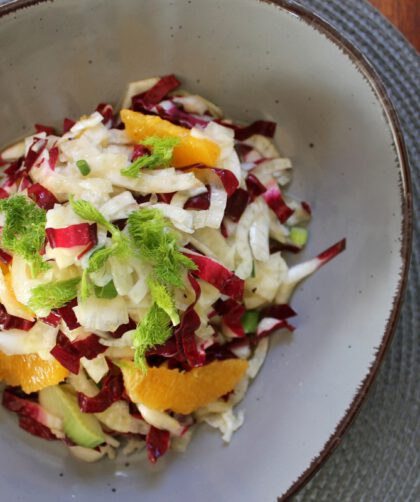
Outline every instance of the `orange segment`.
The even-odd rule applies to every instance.
[[[179,137],[181,141],[179,145],[174,148],[173,163],[173,167],[181,167],[197,163],[203,163],[209,166],[216,166],[218,160],[220,155],[220,149],[218,145],[210,140],[198,138],[192,136],[189,129],[178,126],[157,116],[143,114],[125,109],[121,111],[121,118],[125,126],[127,134],[136,142],[140,142],[146,138],[151,136],[166,137]]]
[[[204,366],[195,368],[188,372],[181,372],[176,369],[169,369],[165,367],[151,368],[145,373],[135,367],[133,362],[125,361],[121,363],[121,369],[123,374],[125,387],[132,401],[143,404],[150,408],[162,411],[169,409],[177,413],[188,414],[200,407],[212,402],[234,389],[234,388],[244,375],[248,366],[248,362],[240,359],[227,359],[229,360],[216,361]]]
[[[25,393],[35,392],[49,386],[58,384],[67,377],[68,371],[54,359],[46,361],[42,359],[36,354],[7,356],[0,351],[0,379],[5,380],[7,384],[14,386],[21,386]]]

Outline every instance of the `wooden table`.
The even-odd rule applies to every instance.
[[[370,0],[371,4],[378,8],[405,36],[420,53],[420,0]]]

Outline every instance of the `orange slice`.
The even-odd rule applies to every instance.
[[[151,368],[145,373],[135,367],[133,362],[125,361],[121,363],[121,369],[123,374],[125,387],[132,401],[143,404],[150,408],[162,411],[169,409],[177,413],[188,414],[200,407],[212,402],[234,389],[234,388],[244,375],[248,366],[248,362],[240,359],[227,359],[229,360],[216,361],[204,366],[195,368],[188,372],[181,372],[176,369],[169,369],[165,367]]]
[[[46,361],[42,359],[36,354],[20,355],[16,355],[8,356],[0,351],[0,379],[6,381],[7,384],[14,386],[21,386],[23,391],[27,393],[35,392],[52,385],[56,385],[67,377],[68,371],[54,359]]]
[[[209,166],[216,166],[218,160],[220,155],[220,149],[218,145],[210,140],[198,138],[192,136],[189,129],[178,126],[157,116],[143,114],[125,109],[121,111],[121,119],[125,125],[125,129],[128,135],[136,142],[140,142],[146,138],[151,136],[166,137],[180,137],[180,144],[174,148],[173,159],[173,167],[182,167],[197,163],[203,163]]]

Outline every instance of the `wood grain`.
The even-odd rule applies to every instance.
[[[370,3],[380,10],[405,36],[420,53],[420,0],[370,0]]]

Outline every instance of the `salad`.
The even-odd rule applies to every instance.
[[[285,193],[284,187],[291,181],[291,161],[281,156],[272,141],[277,125],[264,119],[245,126],[226,119],[218,107],[202,97],[180,90],[178,78],[172,75],[131,83],[118,114],[110,104],[99,104],[95,112],[76,121],[65,117],[62,132],[46,125],[35,124],[36,133],[3,151],[0,157],[3,175],[0,190],[0,379],[4,381],[3,406],[18,415],[20,428],[47,441],[60,440],[80,459],[93,462],[104,456],[114,458],[119,447],[126,455],[143,448],[152,464],[169,450],[184,451],[197,424],[203,422],[220,430],[226,443],[243,423],[244,413],[235,409],[260,369],[267,352],[269,336],[276,331],[294,329],[288,320],[297,314],[288,304],[295,286],[344,249],[344,239],[309,261],[289,267],[284,257],[300,251],[307,241],[311,207]]]

